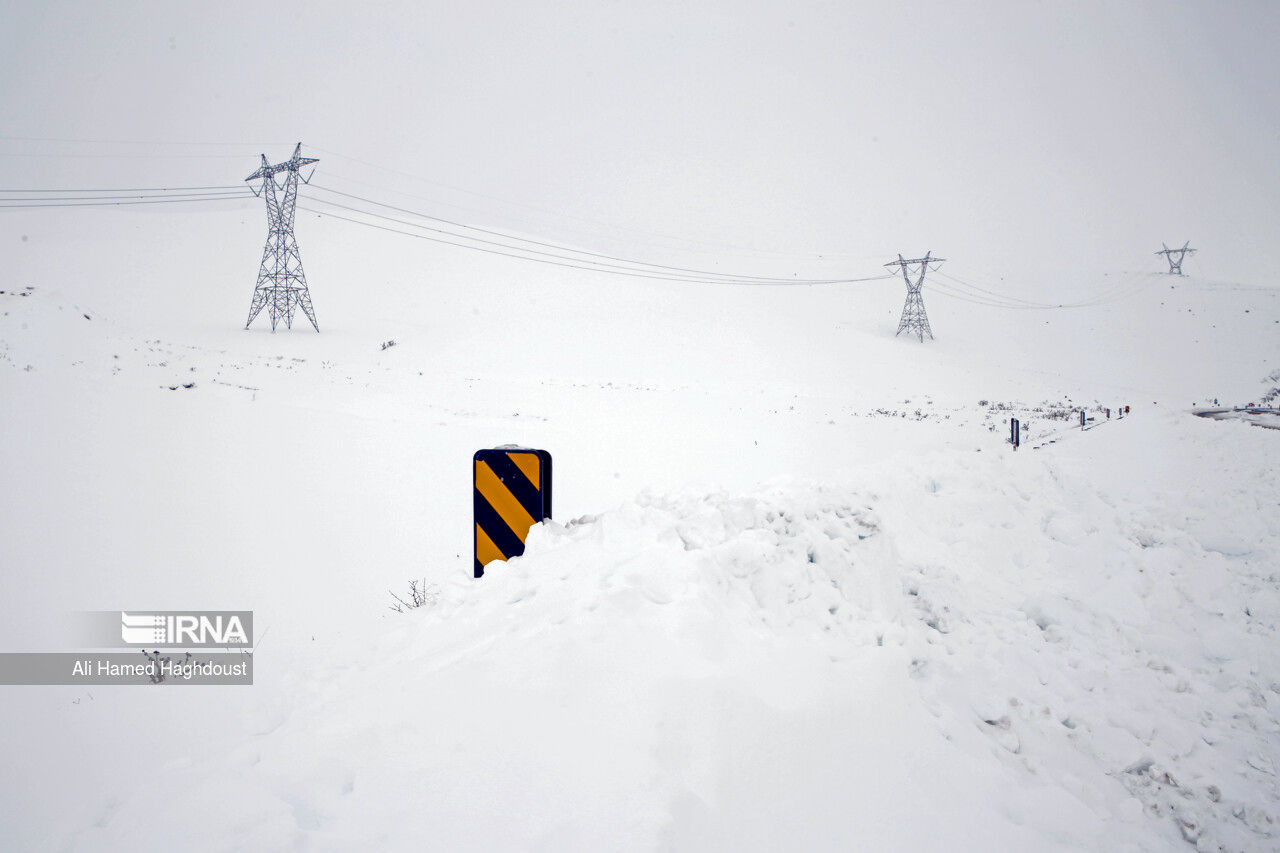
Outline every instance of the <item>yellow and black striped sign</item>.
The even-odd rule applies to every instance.
[[[474,578],[482,577],[486,564],[523,554],[526,536],[534,524],[551,517],[551,455],[546,451],[511,446],[477,451],[473,458],[474,552]]]

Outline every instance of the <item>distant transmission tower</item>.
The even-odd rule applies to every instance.
[[[1169,275],[1182,275],[1182,263],[1185,256],[1189,254],[1194,254],[1197,250],[1192,248],[1188,248],[1190,242],[1188,240],[1181,249],[1170,249],[1167,245],[1162,243],[1163,250],[1154,254],[1159,255],[1165,255],[1170,266]]]
[[[899,255],[898,260],[884,265],[886,267],[900,267],[907,287],[907,295],[896,336],[906,329],[909,333],[915,332],[922,343],[925,334],[933,339],[921,293],[924,278],[931,265],[941,263],[946,259],[934,259],[928,251],[925,257],[908,260]],[[918,272],[916,280],[912,282],[912,275]]]
[[[274,165],[269,164],[264,153],[261,167],[245,181],[264,180],[261,189],[253,192],[265,197],[269,230],[251,306],[245,328],[249,327],[265,306],[268,310],[273,333],[280,319],[290,329],[295,310],[300,307],[318,333],[318,328],[302,266],[293,227],[300,167],[318,162],[316,158],[305,158],[300,155],[300,141],[290,160]],[[287,173],[282,188],[277,185],[275,175],[281,172]],[[283,199],[278,198],[277,189],[283,190]]]

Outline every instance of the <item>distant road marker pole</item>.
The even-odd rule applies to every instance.
[[[474,578],[481,578],[488,563],[505,560],[523,554],[528,532],[534,525],[552,516],[552,457],[548,451],[506,445],[498,448],[478,450],[473,457],[473,496]]]

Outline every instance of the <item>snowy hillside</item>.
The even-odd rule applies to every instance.
[[[0,287],[0,464],[11,487],[0,493],[0,554],[7,571],[2,643],[11,651],[60,648],[59,614],[88,608],[253,608],[260,637],[253,688],[0,688],[0,833],[17,848],[132,849],[155,842],[183,849],[1185,849],[1269,850],[1280,844],[1280,526],[1280,432],[1191,417],[1195,404],[1257,400],[1275,369],[1280,290],[1137,272],[1078,285],[1118,297],[1081,309],[1012,312],[925,294],[937,341],[895,338],[901,281],[806,289],[622,282],[428,250],[362,279],[357,261],[378,250],[321,221],[305,224],[321,333],[238,329],[249,295],[243,257],[210,255],[202,274],[219,286],[171,293],[157,263],[120,275],[126,261],[87,254]],[[470,454],[508,441],[548,449],[555,457],[555,520],[533,531],[527,554],[471,580]],[[438,593],[433,605],[399,615],[386,608],[416,578]],[[1027,426],[1017,454],[1004,441],[1011,415]],[[1071,427],[1077,407],[1088,407],[1094,429]],[[1129,404],[1130,417],[1108,421],[1101,409]]]

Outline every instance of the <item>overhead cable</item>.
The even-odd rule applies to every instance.
[[[572,254],[558,254],[505,242],[476,237],[421,224],[324,199],[312,197],[311,201],[400,225],[503,249],[604,269],[634,270],[659,273],[667,276],[693,278],[704,280],[720,280],[737,283],[753,282],[763,284],[820,284],[843,283],[847,279],[789,279],[785,278],[741,275],[674,267],[628,260],[517,237],[483,229],[473,229],[479,232],[553,248]],[[593,260],[596,256],[622,262],[621,263]],[[376,206],[399,210],[393,206],[372,202]],[[434,217],[423,216],[428,220],[441,221]],[[572,253],[589,256],[576,258]]]
[[[535,257],[528,254],[531,250],[508,246],[512,251],[504,251],[400,229],[338,214],[299,203],[298,208],[316,215],[340,220],[383,231],[500,256],[535,262],[558,267],[639,278],[690,283],[766,286],[773,285],[807,285],[815,283],[810,281],[777,280],[769,281],[701,278],[673,273],[650,272],[619,267],[615,265],[603,266],[597,262],[587,261],[576,263],[557,260],[552,257]],[[846,279],[839,283],[849,282],[881,280],[891,276],[882,275],[864,279]],[[380,218],[411,227],[424,228],[387,217]],[[462,235],[450,235],[469,240],[476,240]]]
[[[626,265],[675,273],[685,273],[708,278],[722,278],[735,281],[753,280],[763,283],[802,283],[817,284],[840,283],[847,279],[789,279],[782,277],[726,273],[645,262],[528,238],[505,232],[473,226],[369,199],[329,188],[322,185],[311,184],[317,189],[350,199],[423,219],[496,237],[583,256],[621,263]],[[494,245],[509,245],[447,232],[427,226],[414,225],[421,228]],[[321,199],[315,200],[357,212],[365,212],[358,209]],[[550,255],[569,260],[581,260],[576,258],[566,258],[562,255]],[[547,254],[530,249],[524,250],[538,254]],[[398,220],[402,224],[414,224]]]

